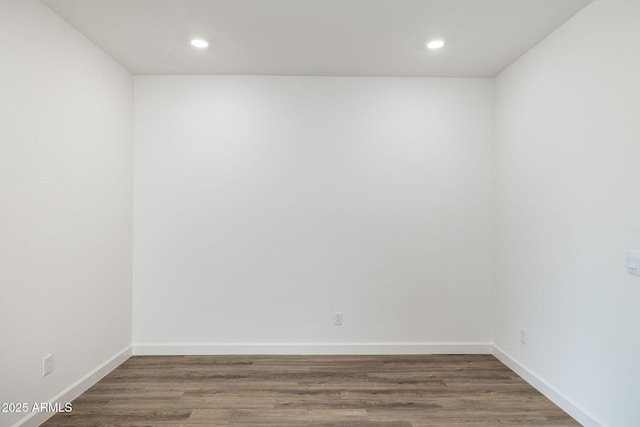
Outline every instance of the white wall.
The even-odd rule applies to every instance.
[[[0,402],[46,402],[128,347],[131,341],[131,247],[132,201],[133,81],[132,76],[39,2],[32,0],[3,0],[0,4],[0,362]],[[42,377],[42,357],[49,353],[54,354],[54,373]],[[0,413],[0,425],[9,425],[26,415]]]
[[[495,222],[496,268],[495,273],[496,291],[495,342],[498,347],[602,423],[613,426],[637,426],[640,419],[640,308],[640,278],[626,274],[626,250],[640,248],[640,32],[640,2],[625,0],[596,0],[496,78]],[[518,341],[521,326],[527,329],[528,341],[525,346]]]
[[[234,351],[299,351],[305,342],[319,345],[308,351],[359,351],[348,343],[364,344],[363,353],[384,350],[420,351],[435,343],[487,343],[494,336],[498,350],[577,406],[579,420],[626,427],[639,420],[640,364],[639,310],[640,280],[625,273],[626,249],[640,248],[640,204],[635,187],[640,177],[640,97],[640,3],[621,0],[597,0],[496,78],[494,119],[492,116],[492,80],[464,79],[216,77],[136,77],[134,341],[141,351],[224,351],[224,344]],[[131,190],[132,76],[35,0],[4,0],[0,5],[0,288],[0,401],[46,402],[131,344]],[[495,295],[490,299],[490,182],[492,119],[495,127],[494,180]],[[41,377],[41,358],[54,353],[55,373]],[[344,311],[345,326],[332,326],[332,312]],[[0,414],[0,426],[14,423],[21,415]],[[527,328],[528,344],[519,343],[519,328]]]
[[[137,76],[136,83],[134,282],[134,346],[140,353],[173,352],[224,352],[227,343],[231,352],[342,352],[359,351],[341,344],[405,343],[409,346],[363,345],[362,352],[425,350],[421,343],[488,343],[490,339],[489,310],[490,243],[490,161],[492,81],[488,79],[412,79],[388,78]],[[344,326],[333,326],[333,312],[344,312]],[[274,349],[258,343],[289,344]],[[303,343],[319,344],[308,350],[298,346]]]

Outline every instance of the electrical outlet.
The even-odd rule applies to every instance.
[[[334,315],[334,325],[339,326],[343,325],[343,313],[341,312],[335,312]]]
[[[527,333],[526,329],[522,328],[520,330],[520,341],[522,344],[526,344],[527,340]]]
[[[42,375],[45,376],[53,372],[53,358],[52,354],[48,354],[50,355],[45,356],[42,361]]]
[[[640,251],[636,250],[629,250],[627,256],[627,269],[629,274],[637,276],[640,276]]]

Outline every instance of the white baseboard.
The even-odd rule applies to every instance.
[[[73,400],[133,355],[230,355],[234,354],[273,355],[382,355],[405,354],[492,354],[526,381],[579,422],[586,427],[607,427],[604,423],[598,420],[591,414],[494,344],[482,342],[462,343],[427,343],[405,342],[387,342],[383,343],[184,343],[136,344],[127,347],[117,354],[51,399],[49,403],[62,405]],[[36,427],[55,414],[46,412],[33,413],[19,421],[14,427]]]
[[[404,354],[492,354],[492,344],[483,342],[477,343],[427,343],[405,342],[384,342],[382,343],[169,343],[155,344],[149,343],[133,345],[133,355],[230,355],[234,354],[271,355],[381,355]]]
[[[76,398],[125,361],[132,355],[132,347],[128,346],[86,375],[58,394],[48,401],[53,404],[59,403],[62,406]],[[56,413],[48,412],[35,412],[19,421],[14,427],[37,427]]]
[[[607,427],[604,423],[598,420],[591,414],[555,388],[532,371],[517,361],[507,353],[494,344],[493,347],[493,355],[536,389],[585,427]]]

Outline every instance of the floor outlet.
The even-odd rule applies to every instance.
[[[53,357],[51,353],[43,358],[43,362],[42,367],[43,367],[43,371],[42,375],[45,376],[53,372]]]

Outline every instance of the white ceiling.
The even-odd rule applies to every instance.
[[[41,0],[132,72],[136,74],[214,74],[422,76],[491,77],[498,73],[592,0]],[[188,44],[194,34],[208,38],[213,45],[203,51],[197,51]],[[443,38],[448,44],[440,51],[430,51],[423,45],[430,38]]]

